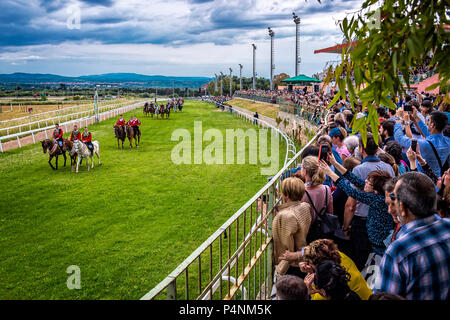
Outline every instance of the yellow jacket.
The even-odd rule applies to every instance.
[[[341,266],[345,268],[351,277],[348,283],[350,289],[356,293],[363,300],[367,300],[372,295],[373,291],[368,287],[367,283],[363,277],[353,261],[347,256],[343,253],[339,251],[341,258]],[[323,296],[318,293],[311,295],[311,300],[326,300]]]

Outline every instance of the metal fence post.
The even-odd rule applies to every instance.
[[[176,283],[176,278],[174,278],[172,282],[168,285],[167,290],[167,300],[176,300],[177,296]]]
[[[267,300],[271,295],[273,283],[273,241],[271,240],[267,247],[267,273],[265,281],[265,287],[264,292]],[[274,205],[275,188],[275,184],[272,184],[269,188],[269,201],[267,209],[267,212],[269,212],[273,209]],[[268,216],[267,221],[267,229],[268,237],[272,239],[272,231],[273,213]]]

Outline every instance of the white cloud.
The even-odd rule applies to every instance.
[[[258,75],[269,77],[269,41],[267,25],[275,31],[275,73],[284,72],[292,75],[294,68],[295,27],[292,18],[292,10],[301,16],[301,72],[310,75],[321,70],[327,60],[336,60],[336,55],[324,54],[313,55],[314,50],[340,43],[342,39],[336,20],[344,17],[347,11],[358,8],[362,1],[325,1],[321,4],[314,0],[304,1],[287,0],[281,1],[251,0],[230,1],[220,0],[198,4],[193,1],[157,1],[119,0],[109,6],[89,5],[87,1],[47,2],[47,12],[43,14],[36,1],[30,2],[29,6],[40,13],[30,17],[29,27],[37,34],[25,39],[26,30],[24,25],[22,34],[17,34],[19,45],[11,41],[0,48],[0,67],[7,72],[36,72],[75,75],[114,72],[132,72],[150,74],[210,76],[231,67],[236,70],[239,63],[244,64],[243,75],[251,76],[252,53],[250,43],[258,45],[256,62]],[[67,16],[66,7],[75,3],[79,4],[81,11],[81,30],[67,30],[66,25]],[[11,66],[11,62],[28,61],[27,65],[17,65]]]

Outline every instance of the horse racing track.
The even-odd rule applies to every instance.
[[[88,172],[84,160],[78,174],[71,172],[70,157],[65,168],[60,156],[59,170],[53,171],[48,164],[48,154],[44,154],[40,143],[0,155],[1,192],[0,209],[0,299],[138,299],[160,281],[216,230],[267,181],[267,176],[263,176],[257,164],[184,164],[175,164],[171,159],[171,151],[179,142],[170,140],[173,131],[182,127],[193,132],[194,121],[202,121],[203,130],[210,128],[220,129],[255,128],[250,124],[227,113],[219,111],[210,103],[186,101],[183,113],[171,113],[169,120],[156,120],[144,117],[140,109],[124,115],[126,121],[135,113],[141,121],[141,147],[128,150],[128,139],[124,149],[118,150],[113,128],[114,118],[90,127],[94,140],[99,140],[102,165],[94,161],[94,169]],[[68,290],[67,281],[71,274],[66,272],[70,266],[79,266],[81,289]],[[280,167],[284,162],[285,145],[280,142]]]

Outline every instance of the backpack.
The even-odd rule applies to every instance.
[[[339,236],[341,229],[341,227],[337,216],[332,214],[327,213],[328,201],[328,189],[329,188],[325,187],[326,191],[325,200],[325,205],[318,212],[308,192],[305,190],[307,196],[313,209],[316,214],[316,218],[311,225],[306,239],[308,243],[318,239],[332,239]]]

